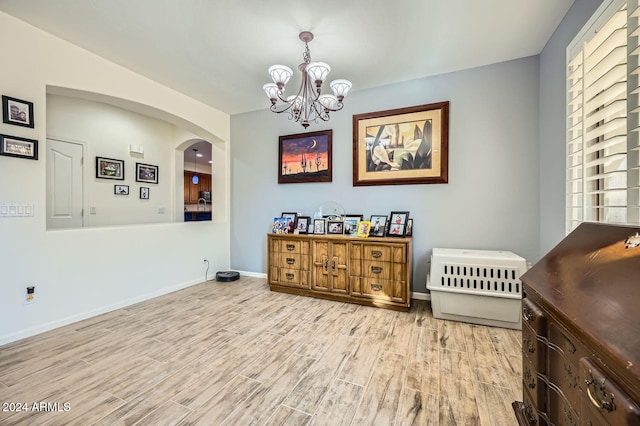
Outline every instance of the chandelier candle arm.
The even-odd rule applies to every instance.
[[[329,112],[338,111],[343,108],[343,101],[352,86],[350,81],[342,79],[333,80],[330,84],[333,94],[322,94],[322,86],[331,71],[331,67],[323,62],[312,62],[308,44],[313,38],[313,34],[307,31],[303,31],[299,35],[300,40],[304,42],[303,62],[297,67],[302,75],[302,82],[296,95],[284,97],[285,86],[294,73],[290,68],[284,65],[274,65],[267,69],[274,83],[263,84],[263,90],[271,102],[271,111],[277,113],[289,112],[289,119],[300,123],[306,129],[312,122],[329,121]]]

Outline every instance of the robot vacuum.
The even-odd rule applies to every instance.
[[[238,280],[240,276],[239,272],[233,271],[220,271],[216,273],[216,280],[218,281],[227,282],[234,281]]]

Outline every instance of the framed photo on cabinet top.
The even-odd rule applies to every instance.
[[[353,115],[353,186],[448,183],[448,153],[449,101],[439,103]]]
[[[385,215],[372,215],[370,218],[371,227],[370,234],[371,236],[384,237],[386,229],[387,221],[388,217]]]
[[[279,137],[279,165],[278,184],[293,183],[318,182],[332,182],[332,130],[321,131],[282,136]]]
[[[344,222],[341,220],[328,220],[327,225],[327,234],[343,234],[344,232]]]
[[[309,229],[311,218],[307,216],[300,216],[296,218],[295,226],[295,230],[300,234],[307,234]]]
[[[326,232],[326,220],[324,219],[314,219],[314,234],[325,234]]]

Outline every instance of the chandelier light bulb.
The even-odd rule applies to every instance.
[[[331,82],[330,86],[334,93],[334,94],[340,102],[345,98],[352,86],[352,84],[350,81],[343,79],[338,79]]]
[[[319,88],[326,79],[331,69],[329,65],[325,63],[321,62],[311,62],[306,66],[306,70],[311,80],[317,85],[315,86]]]
[[[277,100],[279,91],[280,91],[276,83],[268,83],[263,85],[263,89],[265,92],[267,96],[272,102],[272,104],[275,104]]]
[[[283,89],[286,84],[289,80],[293,74],[293,71],[288,66],[277,64],[279,65],[274,65],[270,67],[268,71],[271,76],[273,81],[278,87],[278,88]]]

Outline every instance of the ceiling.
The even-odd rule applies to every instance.
[[[328,62],[333,69],[328,79],[345,78],[353,82],[353,91],[539,54],[574,0],[396,0],[326,0],[319,2],[293,0],[0,0],[0,10],[229,114],[234,114],[267,108],[270,104],[261,86],[271,80],[266,70],[274,63],[283,63],[296,71],[305,46],[298,38],[299,31],[311,30],[316,38],[309,44],[312,60]],[[290,93],[298,90],[299,77],[295,75],[288,85]]]

